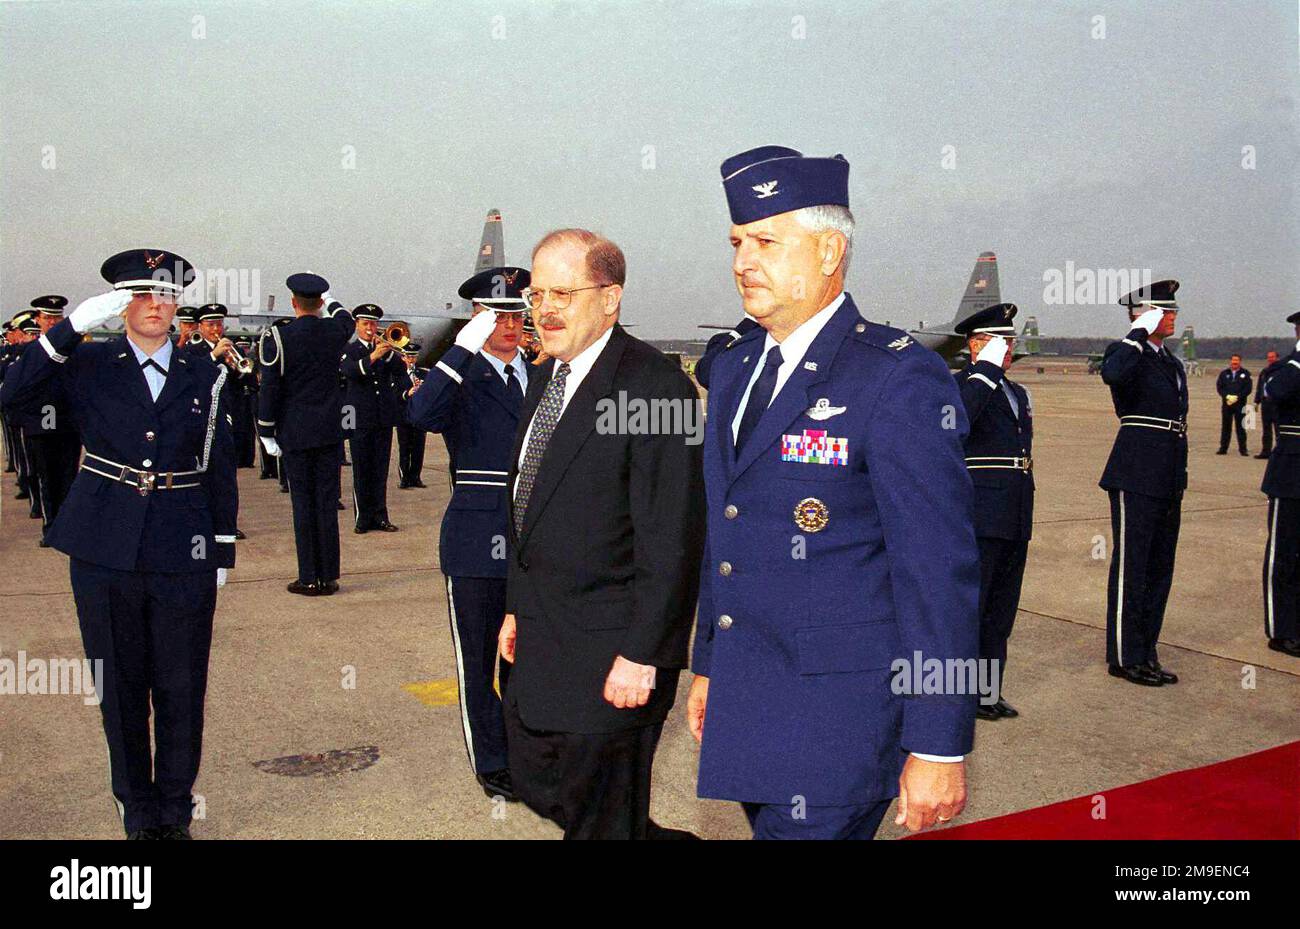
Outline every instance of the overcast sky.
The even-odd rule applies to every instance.
[[[308,266],[326,275],[348,305],[374,300],[393,314],[442,304],[469,273],[487,209],[504,212],[506,260],[526,265],[531,244],[550,227],[581,224],[606,233],[626,250],[629,266],[625,316],[643,337],[692,336],[699,321],[733,322],[741,311],[729,274],[728,220],[717,167],[726,156],[765,143],[848,157],[858,233],[849,287],[867,317],[909,325],[950,319],[979,250],[998,253],[1004,298],[1037,315],[1044,335],[1118,334],[1124,319],[1116,306],[1045,306],[1045,271],[1134,268],[1181,280],[1182,321],[1204,335],[1285,335],[1284,316],[1300,308],[1297,0],[1091,2],[583,2],[182,2],[81,2],[0,3],[0,307],[7,315],[50,290],[78,300],[102,290],[97,268],[108,254],[133,246],[171,247],[204,269],[235,269],[284,304],[284,276]]]

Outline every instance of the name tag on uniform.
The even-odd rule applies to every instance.
[[[848,438],[830,437],[825,430],[803,430],[799,435],[783,435],[781,443],[781,460],[802,463],[846,466],[848,458]]]

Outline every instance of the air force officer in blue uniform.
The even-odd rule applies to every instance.
[[[1270,649],[1300,658],[1300,344],[1299,340],[1293,352],[1278,363],[1278,368],[1264,386],[1265,399],[1275,405],[1278,434],[1277,443],[1268,460],[1261,490],[1269,497],[1268,538],[1264,564],[1265,629]],[[1300,311],[1287,317],[1300,339]]]
[[[1018,608],[1032,527],[1034,488],[1032,473],[1033,407],[1027,390],[1006,376],[1013,359],[1015,305],[1003,303],[980,310],[958,324],[955,331],[967,336],[970,361],[956,376],[971,429],[965,443],[966,464],[975,492],[975,528],[980,554],[980,659],[997,663],[999,685],[1005,680],[1007,646]],[[1014,718],[1020,714],[999,693],[995,702],[981,702],[976,715],[987,720]]]
[[[193,360],[176,350],[168,335],[179,292],[193,277],[193,268],[181,257],[159,250],[132,250],[109,258],[100,271],[116,290],[88,300],[43,335],[4,380],[5,403],[41,392],[53,379],[61,382],[82,433],[86,455],[48,536],[52,547],[70,556],[71,581],[87,659],[103,661],[102,718],[108,746],[112,791],[130,838],[189,838],[193,784],[199,771],[209,653],[217,590],[235,559],[234,530],[238,505],[233,437],[222,394],[227,369]],[[83,342],[82,335],[125,312],[126,336],[99,342]],[[149,720],[154,713],[152,754]]]
[[[507,760],[502,704],[494,688],[498,637],[506,611],[508,504],[506,488],[513,445],[530,369],[519,349],[525,307],[521,292],[531,283],[527,269],[499,266],[476,274],[460,286],[459,295],[474,302],[474,315],[408,402],[407,417],[414,427],[443,435],[449,455],[454,491],[443,518],[439,544],[440,568],[445,577],[456,659],[464,735],[473,771],[488,796],[515,797]],[[508,679],[509,663],[500,665],[502,692]]]
[[[1113,405],[1120,424],[1100,485],[1110,497],[1113,548],[1108,587],[1106,658],[1110,675],[1144,687],[1178,683],[1176,675],[1162,667],[1157,658],[1157,643],[1171,586],[1180,527],[1182,497],[1187,484],[1187,425],[1188,395],[1185,369],[1163,344],[1175,332],[1177,281],[1164,279],[1125,296],[1119,303],[1129,308],[1130,332],[1106,348],[1101,368],[1102,380],[1110,387]]]
[[[758,838],[871,838],[894,796],[900,796],[899,822],[914,830],[955,817],[965,803],[964,754],[971,750],[976,698],[972,693],[905,694],[890,685],[899,662],[959,660],[972,670],[977,649],[979,565],[972,520],[972,492],[961,445],[968,428],[957,388],[943,361],[901,331],[865,321],[843,287],[854,222],[848,208],[848,164],[841,156],[808,159],[790,148],[764,147],[727,159],[721,169],[732,220],[733,274],[747,311],[760,325],[714,359],[703,457],[707,492],[707,547],[703,560],[687,722],[702,742],[698,790],[701,797],[740,801]],[[913,683],[911,671],[899,675],[905,690]]]

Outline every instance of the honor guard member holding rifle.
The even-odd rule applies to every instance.
[[[33,470],[30,453],[24,438],[21,424],[22,416],[16,410],[4,409],[6,425],[9,432],[17,473],[17,499],[29,501],[29,516],[33,519],[43,519],[39,481]],[[7,372],[21,358],[26,350],[42,333],[34,309],[17,313],[11,322],[15,337],[7,356]]]
[[[1264,564],[1265,625],[1270,649],[1300,658],[1300,341],[1296,342],[1295,351],[1282,361],[1265,386],[1265,399],[1275,405],[1278,436],[1276,446],[1268,459],[1262,489],[1269,499],[1269,532]],[[1295,328],[1295,334],[1300,340],[1300,311],[1286,318]]]
[[[1230,359],[1230,366],[1219,373],[1216,385],[1217,392],[1222,399],[1221,418],[1222,422],[1219,448],[1217,454],[1226,455],[1234,425],[1240,456],[1248,456],[1246,433],[1243,423],[1243,415],[1253,387],[1251,373],[1241,366],[1241,356],[1233,354]]]
[[[266,452],[281,458],[290,491],[299,577],[286,587],[290,593],[309,596],[334,594],[339,588],[340,565],[337,509],[343,429],[342,391],[339,379],[339,359],[354,329],[352,315],[328,294],[328,281],[312,272],[292,274],[286,281],[295,315],[293,322],[268,328],[259,346],[262,381],[259,397],[258,432]]]
[[[521,292],[531,283],[528,270],[515,267],[495,267],[476,274],[461,285],[458,294],[473,303],[473,317],[457,334],[454,345],[439,359],[409,403],[408,415],[414,427],[442,434],[449,453],[454,492],[443,517],[440,538],[440,569],[445,577],[456,659],[464,735],[474,775],[488,796],[516,799],[508,767],[502,705],[494,686],[498,637],[506,611],[508,508],[506,485],[521,406],[532,371],[519,348],[525,305]],[[501,693],[506,689],[510,664],[500,663]]]
[[[1257,459],[1268,459],[1274,446],[1277,422],[1276,403],[1266,397],[1266,384],[1280,369],[1283,363],[1276,351],[1271,350],[1266,353],[1266,365],[1261,371],[1257,383],[1254,404],[1260,413],[1262,425],[1262,443],[1260,453],[1253,457]]]
[[[345,348],[338,371],[347,380],[344,407],[353,470],[354,532],[362,534],[372,530],[394,532],[399,530],[389,519],[386,502],[387,483],[394,427],[401,417],[396,402],[396,385],[410,382],[404,366],[394,351],[398,347],[378,335],[378,321],[383,318],[383,309],[371,302],[355,307],[355,337]]]
[[[422,345],[411,341],[401,349],[401,358],[405,366],[407,377],[406,383],[399,381],[397,385],[401,399],[402,421],[397,425],[399,489],[425,488],[421,475],[424,460],[426,432],[410,423],[407,413],[407,402],[428,376],[429,370],[416,364]]]
[[[703,563],[687,723],[702,742],[698,791],[701,797],[740,801],[757,838],[872,838],[894,795],[901,798],[896,821],[915,831],[956,816],[965,804],[964,756],[972,747],[976,703],[973,685],[958,693],[900,693],[896,673],[907,692],[919,670],[899,672],[899,662],[962,662],[973,668],[978,640],[979,563],[962,441],[968,429],[957,386],[940,357],[898,330],[865,321],[843,287],[853,227],[848,198],[848,163],[842,157],[816,158],[771,145],[728,158],[721,171],[731,216],[732,272],[746,310],[760,325],[718,355],[713,364],[703,459],[707,492],[707,546]]]
[[[1028,391],[1005,375],[1013,360],[1015,304],[1003,303],[981,310],[956,325],[956,331],[966,336],[971,361],[956,377],[971,430],[964,443],[966,466],[975,491],[975,530],[980,556],[980,660],[997,662],[999,682],[1004,684],[1008,642],[1018,608],[1032,527],[1034,488],[1032,473],[1032,406]],[[990,721],[1020,715],[999,693],[996,702],[978,705],[977,716]]]
[[[1129,308],[1130,330],[1125,338],[1107,346],[1101,368],[1102,379],[1110,387],[1114,408],[1120,424],[1108,462],[1099,483],[1110,497],[1113,551],[1109,573],[1106,656],[1109,674],[1137,685],[1158,686],[1177,683],[1177,676],[1163,668],[1157,658],[1157,645],[1172,581],[1181,517],[1182,496],[1187,485],[1187,427],[1188,393],[1184,367],[1163,344],[1175,332],[1178,281],[1164,279],[1121,298],[1120,304]]]
[[[51,546],[69,555],[71,580],[87,659],[103,661],[102,716],[108,747],[112,789],[129,838],[189,838],[193,786],[200,764],[208,663],[217,590],[235,561],[234,530],[238,504],[232,437],[221,393],[226,370],[198,363],[176,350],[168,335],[178,294],[195,276],[189,261],[167,251],[137,248],[111,257],[100,270],[115,290],[85,301],[47,332],[7,377],[1,395],[6,404],[40,395],[53,380],[63,384],[87,449],[80,471],[48,535]],[[85,343],[82,336],[125,312],[125,336]],[[152,758],[149,718],[154,713]]]

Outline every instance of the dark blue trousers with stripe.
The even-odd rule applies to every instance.
[[[459,692],[462,728],[471,764],[475,773],[486,774],[507,768],[505,727],[501,700],[494,688],[494,677],[498,662],[498,638],[505,614],[506,580],[502,578],[447,577],[446,581]],[[500,662],[500,689],[505,691],[510,665]]]

